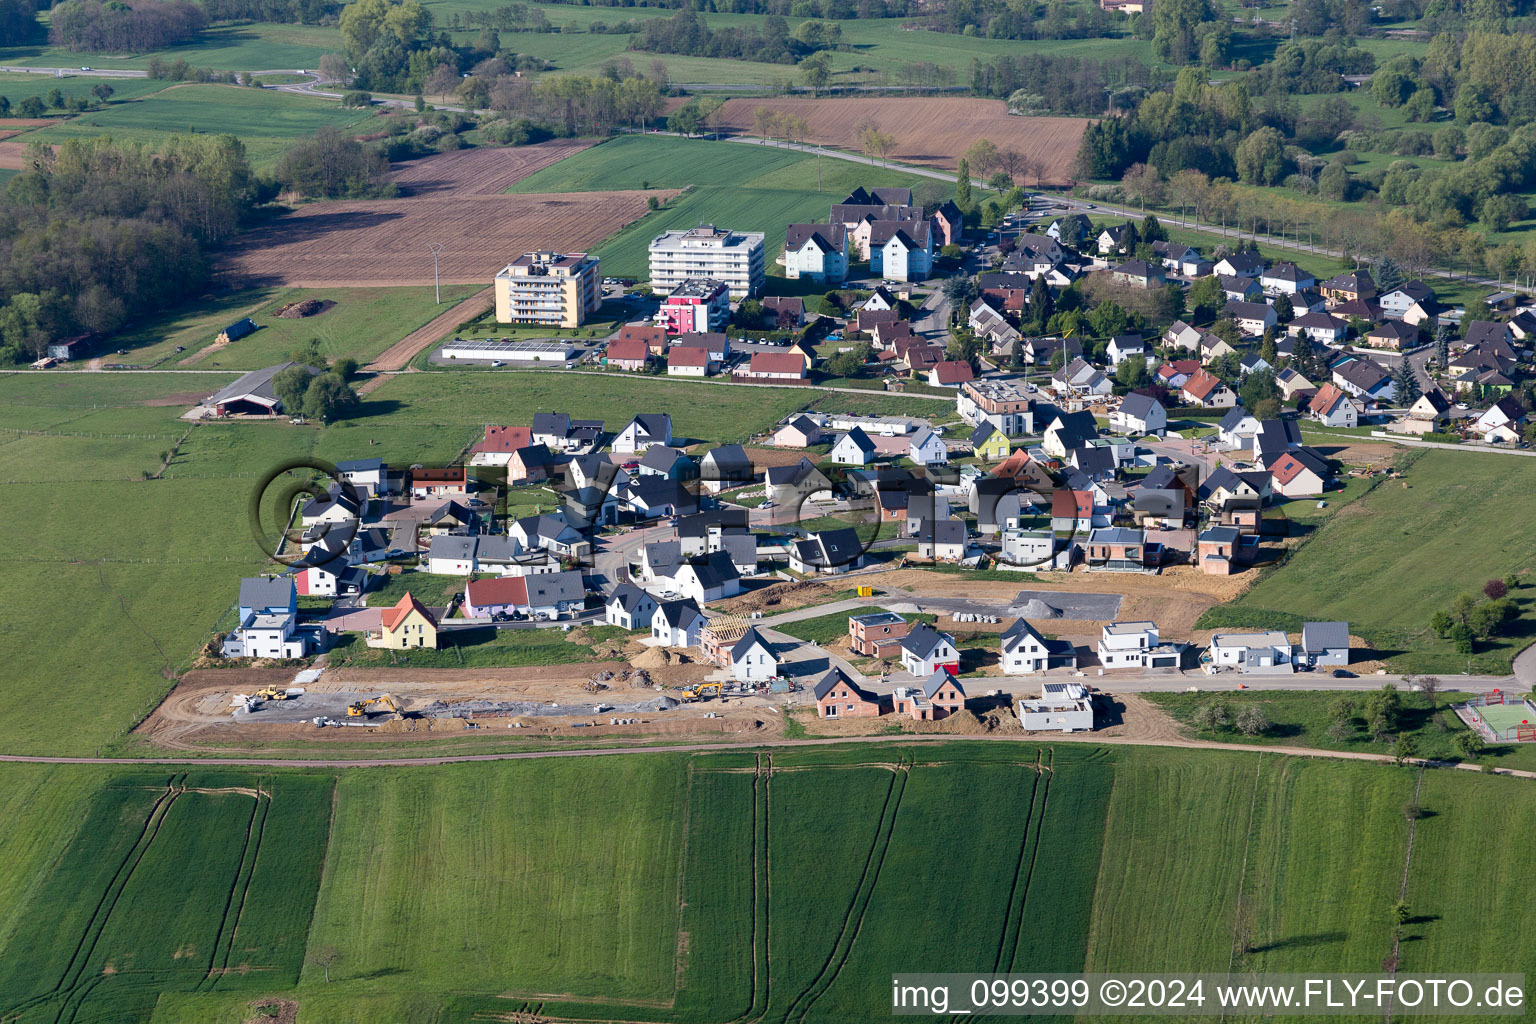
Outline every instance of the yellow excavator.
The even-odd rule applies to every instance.
[[[403,715],[403,709],[392,695],[386,694],[373,698],[350,703],[347,709],[347,717],[365,717],[375,705],[380,705],[392,712]]]
[[[275,686],[269,686],[255,692],[254,697],[260,700],[285,701],[291,696],[287,693],[286,689]]]
[[[723,692],[723,684],[719,682],[710,682],[701,684],[693,688],[685,689],[681,695],[683,702],[691,702],[700,700],[710,696],[717,697],[721,696]]]

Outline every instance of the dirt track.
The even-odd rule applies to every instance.
[[[406,368],[420,352],[446,337],[457,325],[482,313],[491,307],[494,300],[494,288],[487,288],[453,306],[387,349],[367,365],[366,369],[373,371],[398,371]],[[359,393],[365,394],[377,387],[385,378],[377,377],[362,384]]]

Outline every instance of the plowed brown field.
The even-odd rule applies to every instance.
[[[741,135],[753,132],[753,111],[762,106],[803,116],[809,127],[806,140],[859,152],[858,128],[867,121],[873,122],[897,140],[891,158],[917,164],[953,169],[960,154],[977,139],[986,137],[1001,149],[1009,148],[1042,161],[1045,181],[1066,182],[1088,121],[1079,118],[1009,116],[1004,101],[967,98],[840,97],[823,99],[793,98],[757,99],[743,98],[726,101],[723,124]]]
[[[468,149],[418,158],[396,164],[390,176],[405,195],[498,195],[530,174],[591,146],[593,140],[554,140],[536,145],[505,149],[487,148]]]
[[[314,202],[242,236],[225,254],[221,269],[244,285],[275,285],[316,288],[431,284],[434,264],[427,243],[443,244],[438,266],[442,283],[487,283],[510,258],[527,251],[553,247],[568,251],[590,248],[645,214],[648,195],[667,198],[676,193],[637,192],[507,195],[504,190],[526,176],[589,146],[591,142],[563,140],[509,149],[473,149],[415,159],[396,165],[391,175],[404,194],[396,200]],[[4,160],[6,143],[0,142],[0,161]]]
[[[427,243],[443,244],[439,265],[442,283],[489,283],[510,258],[525,252],[550,248],[568,251],[586,250],[646,214],[646,197],[670,198],[675,192],[627,192],[470,196],[438,195],[374,201],[342,201],[311,204],[243,236],[227,255],[222,269],[244,279],[243,284],[316,288],[417,285],[433,283],[433,260]]]

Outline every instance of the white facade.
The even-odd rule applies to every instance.
[[[1159,645],[1157,625],[1150,621],[1112,622],[1103,627],[1098,648],[1099,659],[1104,669],[1117,668],[1145,667],[1148,653]]]
[[[653,241],[649,248],[651,285],[654,290],[669,293],[690,278],[711,278],[726,283],[731,299],[742,299],[759,294],[764,278],[764,234],[760,232],[740,232],[718,229],[711,224],[692,229],[664,233]]]

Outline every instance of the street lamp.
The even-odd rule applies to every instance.
[[[443,247],[440,243],[427,243],[428,248],[432,252],[434,259],[434,277],[435,299],[437,304],[441,303],[439,275],[438,271],[439,257]]]

